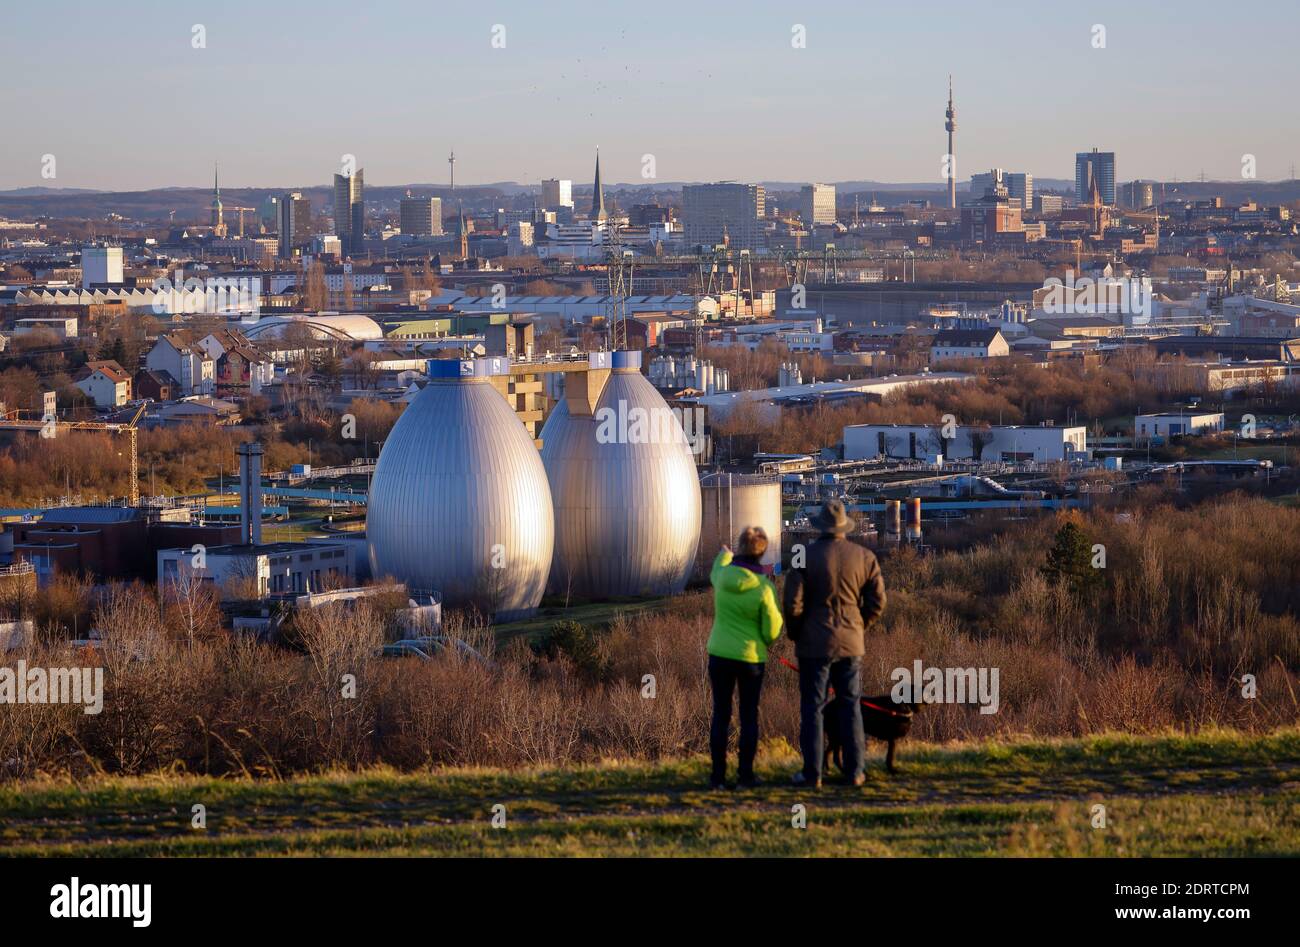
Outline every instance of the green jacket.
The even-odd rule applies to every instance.
[[[731,565],[732,553],[723,549],[713,563],[710,577],[715,599],[715,619],[707,645],[708,654],[749,663],[766,663],[767,649],[780,635],[783,620],[774,585],[770,579],[740,566]]]

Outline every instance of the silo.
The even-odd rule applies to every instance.
[[[707,580],[713,560],[724,543],[735,550],[738,537],[744,528],[751,526],[762,527],[769,538],[769,548],[762,561],[777,568],[781,562],[783,525],[781,485],[779,477],[720,473],[704,475],[701,482],[701,500],[702,518],[700,546],[696,561],[696,578]]]
[[[661,595],[682,591],[693,566],[700,531],[700,492],[693,455],[677,417],[639,371],[640,352],[614,352],[611,372],[591,417],[572,414],[566,401],[556,406],[542,431],[542,459],[549,477],[555,512],[555,553],[549,585],[555,594],[595,599],[624,596]]]
[[[371,484],[366,530],[373,576],[391,576],[417,589],[439,592],[447,605],[473,605],[503,621],[527,615],[540,604],[551,565],[555,525],[549,487],[542,461],[525,427],[491,381],[488,373],[501,367],[502,359],[429,362],[431,380],[406,409],[385,442]]]

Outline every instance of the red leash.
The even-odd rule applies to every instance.
[[[860,698],[860,702],[864,706],[882,713],[902,717],[911,717],[911,711],[898,711],[897,709],[882,707],[869,701],[865,698]],[[777,659],[781,664],[798,673],[799,669],[797,665],[781,656],[777,656]],[[831,693],[833,696],[833,689]]]

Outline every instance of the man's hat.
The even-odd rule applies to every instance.
[[[843,534],[853,531],[855,525],[854,521],[847,515],[844,504],[841,500],[833,499],[824,503],[820,510],[810,518],[810,523],[824,533]]]

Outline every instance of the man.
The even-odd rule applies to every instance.
[[[799,666],[801,702],[800,746],[803,757],[803,769],[793,777],[796,785],[820,787],[824,752],[823,713],[829,705],[828,688],[833,689],[840,732],[843,736],[843,758],[846,777],[852,785],[862,786],[865,745],[860,700],[862,694],[860,672],[867,626],[882,614],[887,600],[879,562],[871,551],[845,538],[855,525],[840,500],[830,500],[810,520],[822,535],[806,548],[803,566],[791,570],[786,582],[783,601],[788,633],[794,643]]]

